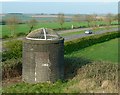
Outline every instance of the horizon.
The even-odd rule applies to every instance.
[[[2,15],[7,14],[17,14],[30,15],[28,14],[33,15],[58,15],[60,13],[0,13],[0,14],[4,14]],[[79,15],[76,13],[71,14],[67,13],[64,13],[64,15]],[[103,13],[97,14],[96,12],[96,15],[107,15],[109,13],[105,13],[101,14]],[[119,13],[112,13],[110,14],[116,15]],[[78,14],[81,15],[89,15],[89,14]],[[90,16],[91,15],[95,13],[90,13]]]

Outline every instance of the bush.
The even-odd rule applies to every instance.
[[[51,83],[39,83],[35,84],[23,83],[19,83],[10,87],[4,88],[3,94],[4,93],[6,95],[6,93],[14,93],[12,92],[17,93],[22,93],[22,95],[30,95],[28,94],[33,95],[38,95],[36,94],[41,95],[57,95],[54,93],[61,93],[64,87],[65,83],[64,83],[61,81],[57,81],[57,82],[53,84]],[[23,94],[24,93],[26,94]],[[52,94],[49,94],[50,93]]]
[[[22,73],[22,65],[21,58],[19,59],[10,59],[3,62],[2,63],[2,79],[8,79],[12,77],[20,76]]]
[[[8,59],[13,59],[11,58],[17,59],[22,57],[22,41],[18,40],[11,40],[13,41],[9,41],[5,43],[5,49],[6,47],[7,51],[3,52],[2,57],[3,62],[4,61]]]
[[[78,69],[77,72],[76,76],[73,78],[72,79],[73,81],[77,80],[77,82],[73,84],[70,84],[69,87],[64,88],[66,92],[72,93],[70,92],[74,91],[78,91],[75,93],[90,93],[92,90],[92,93],[96,93],[100,92],[99,93],[103,91],[106,93],[118,93],[118,71],[119,73],[118,68],[118,64],[114,64],[107,62],[100,61],[96,61],[91,63],[90,63],[83,66]],[[104,86],[104,89],[103,87],[103,83],[105,83],[105,81],[109,83],[108,85]],[[103,88],[103,89],[104,90],[99,89],[98,91],[98,88]],[[77,65],[76,61],[75,63],[74,61],[75,65]],[[72,67],[70,63],[69,65]]]
[[[7,35],[2,36],[3,39],[9,38],[9,36]]]
[[[107,41],[111,39],[113,39],[119,37],[120,37],[120,33],[118,32],[109,32],[107,33],[96,35],[89,36],[77,39],[67,42],[65,42],[65,54],[72,53],[70,52],[76,51],[81,49],[92,45],[95,44]]]
[[[18,40],[14,40],[7,42],[4,44],[6,49],[7,50],[3,52],[2,55],[2,68],[3,66],[2,71],[2,78],[5,79],[7,78],[8,79],[12,77],[20,76],[22,72],[22,64],[21,60],[22,54],[22,41]]]

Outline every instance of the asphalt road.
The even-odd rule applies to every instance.
[[[75,39],[76,39],[87,36],[96,35],[101,34],[107,32],[108,32],[118,31],[118,28],[113,28],[109,30],[103,30],[95,32],[92,34],[80,34],[69,36],[63,36],[65,39],[65,41],[69,41]]]
[[[101,34],[107,32],[119,31],[118,30],[118,28],[112,28],[109,30],[105,30],[97,31],[92,34],[84,34],[86,33],[74,35],[68,36],[63,36],[65,40],[66,41],[70,41],[74,39],[76,39],[87,36],[96,35]],[[68,33],[76,31],[83,31],[91,29],[92,28],[83,28],[79,29],[74,29],[68,30],[58,31],[58,34]],[[2,49],[2,42],[6,42],[7,40],[2,41],[2,39],[0,39],[0,52],[3,52],[1,51],[5,49]],[[24,37],[20,38],[17,38],[17,39],[18,40],[22,40],[23,38]],[[12,39],[15,41],[16,39]],[[101,28],[102,28],[102,27],[101,26]]]

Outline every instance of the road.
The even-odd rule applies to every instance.
[[[118,28],[113,28],[109,30],[103,30],[95,32],[92,34],[78,34],[80,35],[76,34],[78,35],[67,36],[63,36],[65,39],[65,41],[69,41],[75,39],[76,39],[87,36],[96,35],[101,34],[107,32],[119,31],[118,30]]]
[[[57,33],[61,34],[73,32],[80,31],[91,30],[93,28],[78,28],[80,29],[76,29],[64,30],[57,31]],[[105,28],[105,26],[101,26],[100,28],[99,26],[99,30],[101,28]],[[115,28],[117,27],[111,26],[109,27],[111,28]]]
[[[83,34],[85,33],[81,34],[74,35],[68,36],[63,36],[65,40],[65,41],[69,41],[75,39],[87,36],[96,35],[101,34],[107,32],[119,31],[118,30],[118,28],[112,28],[109,30],[105,30],[97,31],[92,34]],[[58,34],[62,34],[67,33],[78,31],[82,31],[92,29],[90,28],[81,28],[79,29],[74,29],[68,30],[58,31]],[[0,38],[0,52],[3,52],[1,51],[5,49],[2,49],[2,43],[2,42],[4,43],[5,41],[6,43],[6,40],[2,41],[2,38],[1,40]],[[22,40],[23,38],[24,37],[20,38],[17,38],[17,40]],[[14,40],[16,40],[15,38]],[[101,26],[101,28],[102,28],[102,27]]]

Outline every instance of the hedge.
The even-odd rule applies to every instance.
[[[65,54],[68,54],[73,52],[84,48],[95,44],[103,42],[116,38],[120,37],[120,33],[117,31],[115,32],[109,32],[97,35],[88,36],[81,38],[66,42],[65,43]]]

